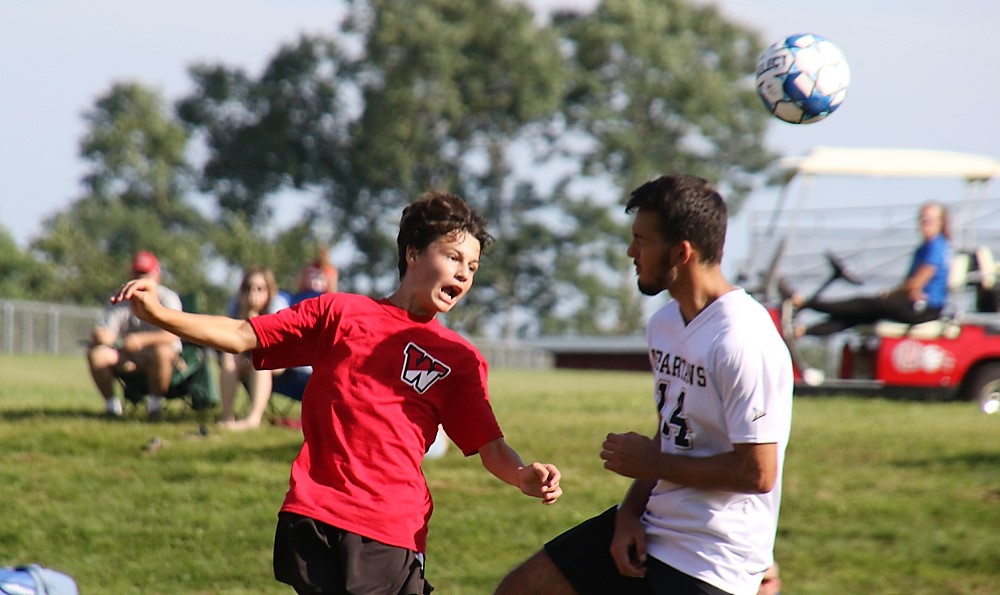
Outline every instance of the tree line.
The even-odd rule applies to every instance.
[[[449,325],[469,334],[515,337],[560,333],[622,333],[642,328],[641,310],[625,251],[629,236],[622,208],[627,191],[655,174],[685,170],[717,182],[735,212],[773,156],[762,146],[768,118],[753,90],[754,60],[763,46],[758,33],[725,18],[715,7],[685,0],[604,0],[591,13],[559,12],[543,24],[529,8],[508,0],[349,0],[347,17],[326,35],[304,35],[278,48],[259,74],[223,64],[203,63],[188,67],[193,91],[173,102],[138,81],[115,82],[85,114],[87,129],[79,148],[86,165],[82,194],[46,221],[23,253],[6,230],[0,229],[0,296],[98,305],[122,281],[133,252],[146,248],[159,254],[168,284],[182,293],[199,293],[205,310],[220,312],[241,268],[255,263],[272,267],[282,285],[291,288],[299,270],[319,247],[331,247],[340,273],[340,289],[375,295],[391,290],[396,280],[395,233],[401,208],[429,188],[461,194],[488,218],[498,242],[484,257],[476,288],[448,318]],[[295,220],[280,215],[293,195],[305,196],[306,207]]]

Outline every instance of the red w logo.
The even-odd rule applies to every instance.
[[[405,348],[405,359],[401,377],[404,382],[410,385],[419,393],[423,394],[436,382],[450,374],[451,368],[429,355],[425,350],[410,342]]]

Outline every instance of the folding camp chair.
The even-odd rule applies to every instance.
[[[196,411],[210,410],[220,403],[217,380],[210,364],[208,349],[198,345],[185,342],[172,375],[170,387],[165,396],[167,400],[181,399]],[[149,392],[146,374],[140,371],[123,374],[119,376],[124,388],[124,396],[127,401],[136,404],[142,403]]]
[[[220,401],[218,382],[211,364],[212,350],[196,344],[184,341],[180,355],[174,367],[169,390],[165,397],[168,402],[182,400],[196,412],[201,414],[218,406]],[[146,372],[136,371],[119,375],[118,379],[122,383],[124,397],[127,402],[137,406],[143,402],[149,393]],[[198,300],[196,294],[182,296],[182,305],[186,312],[198,312]]]

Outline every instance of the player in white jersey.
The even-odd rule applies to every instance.
[[[720,272],[728,210],[721,196],[705,179],[681,174],[654,179],[633,191],[625,211],[635,214],[628,253],[635,263],[640,292],[652,296],[667,290],[673,299],[652,316],[646,329],[654,378],[653,398],[659,417],[654,438],[633,432],[608,434],[600,454],[608,470],[635,479],[622,503],[558,536],[504,579],[496,595],[719,594],[754,595],[772,561],[779,508],[783,462],[791,423],[793,377],[789,353],[765,309],[743,290],[730,284]]]

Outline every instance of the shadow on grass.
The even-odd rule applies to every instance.
[[[1000,451],[981,451],[977,452],[969,452],[930,458],[898,460],[894,462],[896,467],[911,469],[921,469],[946,467],[965,468],[985,468],[996,469],[1000,464]]]
[[[139,422],[148,422],[146,410],[138,408],[127,408],[124,414],[119,417],[113,417],[98,409],[60,408],[47,407],[38,407],[16,408],[0,410],[0,420],[13,422],[42,419],[64,419],[101,420],[110,423]],[[197,423],[204,419],[214,423],[214,414],[209,412],[205,417],[190,409],[180,410],[170,406],[164,413],[162,420],[156,423]]]

